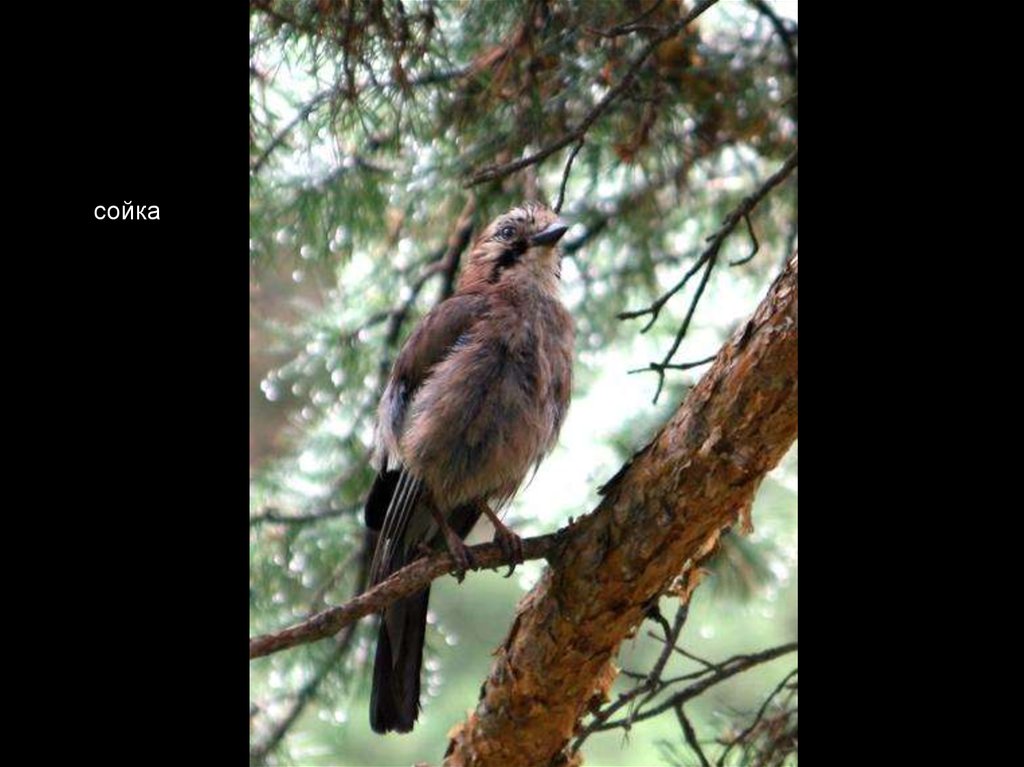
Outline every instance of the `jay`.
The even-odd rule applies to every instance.
[[[397,357],[379,406],[373,461],[378,473],[365,504],[365,523],[378,535],[369,577],[372,586],[426,552],[446,547],[456,561],[460,578],[473,562],[463,541],[482,514],[491,520],[497,541],[513,563],[522,560],[521,540],[496,515],[555,444],[568,407],[571,389],[574,336],[572,320],[559,297],[560,255],[556,245],[569,227],[549,208],[528,202],[494,219],[475,240],[453,295],[428,313],[414,330]],[[385,608],[380,623],[372,681],[370,723],[376,732],[410,732],[419,712],[420,676],[430,587]]]

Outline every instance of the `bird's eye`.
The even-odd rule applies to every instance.
[[[503,240],[510,240],[514,237],[515,233],[514,227],[510,226],[505,226],[500,229],[498,233],[498,237]]]

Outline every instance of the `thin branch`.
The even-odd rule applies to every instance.
[[[795,668],[788,673],[765,699],[751,724],[738,735],[729,742],[719,758],[717,764],[722,767],[729,753],[735,745],[741,742],[751,734],[759,723],[763,718],[766,711],[771,702],[782,690],[786,688],[792,678],[798,674],[798,669]]]
[[[340,86],[336,86],[313,96],[285,126],[277,133],[251,165],[250,172],[253,176],[259,173],[271,155],[287,138],[299,123],[309,118],[311,114],[332,96],[341,92]]]
[[[569,131],[560,138],[527,157],[500,165],[488,166],[471,177],[463,186],[472,187],[485,182],[497,180],[522,169],[538,163],[570,144],[584,137],[589,129],[616,100],[625,93],[646,61],[659,45],[673,37],[719,0],[704,0],[696,5],[693,10],[682,19],[668,26],[659,34],[652,38],[631,63],[621,81],[600,100],[581,121],[577,127]]]
[[[688,659],[696,662],[702,665],[707,669],[715,671],[719,670],[720,666],[690,652],[680,647],[677,646],[672,648],[674,652]]]
[[[677,331],[672,345],[658,368],[659,382],[652,402],[656,404],[664,385],[665,371],[673,358],[688,330],[696,309],[708,282],[717,260],[718,253],[717,248],[708,259],[703,274],[688,308],[682,324]]]
[[[651,363],[648,367],[637,370],[658,372],[659,380],[654,399],[656,403],[663,387],[666,369],[671,369],[671,362],[688,330],[697,305],[713,270],[723,243],[741,220],[747,220],[750,213],[769,192],[785,180],[798,165],[798,150],[794,150],[779,169],[765,180],[757,190],[743,199],[726,217],[719,229],[706,239],[709,244],[678,283],[644,309],[622,312],[616,316],[621,320],[632,319],[650,315],[650,319],[640,332],[645,333],[651,328],[660,315],[661,310],[670,299],[685,287],[691,277],[703,267],[704,272],[683,322],[676,334],[671,348],[660,363]],[[753,238],[752,228],[749,232]]]
[[[714,361],[717,354],[693,361],[684,363],[675,363],[665,364],[653,362],[646,367],[629,370],[627,374],[634,374],[651,370],[667,370],[667,369],[684,371],[704,365]]]
[[[571,170],[573,162],[584,144],[585,138],[581,137],[569,156],[564,170],[557,202],[554,208],[554,213],[560,213],[564,201],[564,197],[568,180]]]
[[[249,658],[254,659],[286,649],[320,640],[333,635],[343,628],[368,615],[379,612],[399,599],[415,594],[439,577],[455,571],[456,565],[450,554],[444,552],[414,561],[369,590],[341,605],[327,609],[299,623],[277,632],[251,638],[249,644]],[[567,527],[555,533],[523,539],[524,560],[549,558],[554,555]],[[492,542],[469,547],[472,558],[472,570],[497,568],[512,563],[498,545]]]
[[[658,317],[663,306],[677,293],[685,287],[691,277],[705,265],[710,258],[711,248],[707,248],[698,258],[692,267],[686,272],[681,280],[668,291],[657,299],[649,306],[641,310],[627,311],[622,312],[617,315],[618,320],[634,319],[650,314],[650,319],[640,332],[645,333],[651,329]]]
[[[664,687],[661,677],[688,616],[688,604],[682,604],[677,612],[674,624],[670,626],[656,607],[647,616],[662,625],[665,645],[650,672],[642,677],[640,683],[628,691],[621,693],[616,701],[595,712],[593,721],[579,732],[572,749],[577,752],[584,741],[615,713],[644,693],[649,693],[645,701],[649,700]]]
[[[335,670],[350,648],[355,634],[355,623],[349,625],[337,639],[335,647],[319,667],[316,672],[295,694],[292,702],[285,714],[276,722],[265,737],[250,749],[250,758],[252,763],[261,764],[270,752],[278,746],[305,708],[314,698],[323,682],[333,669]],[[356,595],[365,588],[369,570],[369,553],[370,541],[367,535],[358,551],[354,551],[345,561],[350,561],[355,556],[360,557],[360,564],[355,580],[354,590]]]
[[[788,63],[788,72],[791,78],[797,79],[798,63],[791,32],[787,28],[784,22],[776,13],[765,0],[751,0],[752,5],[763,15],[767,18],[783,43]]]
[[[642,683],[620,695],[616,701],[594,713],[594,719],[581,729],[571,748],[573,752],[578,751],[589,736],[596,732],[619,728],[627,731],[637,722],[645,720],[670,709],[682,705],[716,684],[760,664],[767,662],[797,649],[797,642],[769,649],[758,653],[734,656],[717,665],[711,664],[698,671],[668,680],[659,679],[665,665],[659,670],[652,669]],[[656,694],[663,691],[673,684],[692,679],[701,679],[652,709],[643,710],[644,705],[651,701]],[[620,719],[609,721],[612,716],[645,692],[651,692],[636,708]],[[669,655],[675,647],[678,635],[665,645],[657,666],[668,651]]]
[[[673,647],[678,640],[688,616],[689,609],[688,605],[681,605],[676,614],[673,624],[670,628],[664,618],[661,619],[664,636],[665,647],[651,670],[649,677],[652,689],[644,701],[650,700],[657,692],[661,684],[661,677],[671,656]],[[661,617],[659,612],[657,616]]]
[[[676,693],[658,705],[624,719],[603,723],[595,728],[596,732],[629,726],[634,723],[646,720],[657,716],[700,695],[711,687],[754,667],[776,659],[798,649],[798,644],[794,642],[775,647],[758,653],[733,657],[721,664],[718,671],[707,674],[705,678]]]
[[[630,20],[621,24],[611,27],[606,30],[601,30],[590,28],[587,31],[598,36],[608,38],[612,38],[640,30],[649,29],[649,27],[640,26],[643,21],[660,7],[663,0],[656,0],[650,7],[643,11],[637,16]]]
[[[682,728],[688,744],[700,760],[701,767],[711,767],[699,744],[693,727],[689,720],[685,715],[682,704],[675,707],[675,712],[678,720]]]
[[[293,514],[285,513],[275,507],[267,507],[249,517],[249,527],[264,523],[269,523],[291,525],[303,525],[341,516],[353,512],[357,507],[325,508],[304,514]]]
[[[777,172],[768,177],[756,191],[744,198],[736,208],[728,214],[719,229],[707,238],[710,243],[701,254],[696,262],[680,281],[646,308],[639,310],[621,312],[616,316],[621,320],[632,319],[651,315],[651,319],[640,332],[646,332],[652,327],[664,305],[687,284],[688,280],[710,259],[715,256],[726,238],[732,231],[738,222],[748,216],[765,195],[786,178],[798,164],[798,150],[794,150]]]
[[[250,167],[250,173],[253,177],[260,172],[274,151],[278,149],[301,122],[305,121],[316,111],[326,103],[339,96],[351,98],[355,92],[339,83],[314,95],[282,129],[277,132],[252,163]],[[411,87],[438,84],[461,77],[468,73],[468,67],[454,70],[439,72],[429,72],[408,81]],[[365,165],[373,170],[382,170],[365,161]],[[393,84],[386,83],[380,86],[381,90]]]
[[[748,213],[743,217],[747,227],[748,234],[752,242],[752,252],[745,257],[731,261],[729,266],[738,266],[746,263],[753,259],[759,250],[759,244]]]
[[[258,764],[282,741],[289,730],[316,694],[325,679],[335,669],[348,650],[355,632],[352,624],[337,642],[335,647],[318,668],[315,674],[296,692],[293,700],[287,711],[274,725],[266,737],[250,748],[250,760]]]

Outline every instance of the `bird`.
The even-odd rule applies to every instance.
[[[500,520],[499,513],[555,445],[570,402],[574,340],[574,321],[560,299],[561,255],[557,244],[570,226],[554,212],[540,203],[527,202],[493,219],[474,241],[453,294],[423,317],[397,355],[379,404],[371,464],[378,470],[364,508],[365,524],[377,537],[369,578],[371,587],[420,556],[445,549],[453,556],[459,581],[474,562],[463,540],[481,516],[489,517],[511,570],[523,559],[521,539]],[[419,712],[420,679],[430,587],[384,608],[379,625],[371,688],[370,723],[374,732],[411,732]]]

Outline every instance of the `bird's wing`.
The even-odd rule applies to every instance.
[[[401,433],[406,410],[416,391],[429,376],[432,369],[465,339],[487,309],[486,296],[474,293],[454,296],[442,303],[426,315],[407,340],[396,360],[381,406],[379,415],[383,429],[397,440]]]
[[[398,447],[408,406],[417,390],[429,376],[433,367],[443,360],[468,337],[473,327],[486,311],[487,298],[479,294],[461,294],[450,298],[427,314],[407,340],[397,358],[378,412],[378,452],[382,454],[379,473],[370,492],[364,511],[366,525],[380,534],[371,569],[371,583],[375,583],[403,564],[404,538],[412,512],[423,491],[421,480],[413,476],[402,463]]]

